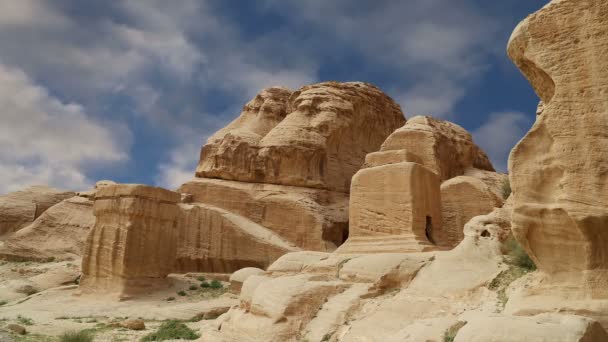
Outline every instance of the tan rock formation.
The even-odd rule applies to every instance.
[[[192,203],[207,205],[223,209],[266,228],[271,232],[277,234],[290,243],[302,249],[324,251],[332,251],[345,241],[348,231],[348,194],[310,188],[238,182],[212,179],[195,179],[182,185],[178,191],[192,195]]]
[[[453,123],[426,116],[418,116],[408,120],[406,124],[391,134],[381,146],[380,153],[393,162],[408,161],[420,163],[439,175],[441,182],[457,176],[463,175],[467,169],[473,168],[490,171],[495,171],[485,153],[474,143],[470,134],[461,127]],[[395,159],[395,151],[406,151],[400,153],[404,160]],[[409,155],[413,155],[417,159],[412,159]],[[371,158],[381,158],[379,157],[367,157]]]
[[[406,162],[363,169],[353,176],[350,203],[349,238],[345,244],[339,248],[338,253],[355,253],[410,252],[424,250],[443,238],[441,234],[441,201],[438,176],[427,168],[419,164]]]
[[[513,229],[515,235],[546,277],[541,286],[531,291],[527,302],[537,310],[576,312],[575,307],[587,307],[584,314],[592,312],[605,317],[605,312],[596,312],[600,306],[608,307],[608,222],[608,151],[607,147],[608,109],[605,104],[608,91],[608,2],[601,0],[554,0],[519,24],[511,36],[507,53],[528,79],[545,105],[531,129],[512,151],[509,163],[511,184],[514,196]],[[529,312],[523,299],[517,312]]]
[[[178,233],[177,228],[180,212],[177,202],[181,199],[179,194],[168,190],[140,185],[113,185],[101,189],[97,192],[94,205],[95,225],[88,237],[82,264],[82,272],[81,289],[85,292],[102,292],[125,296],[163,284],[167,275],[172,271],[176,255]]]
[[[466,176],[459,176],[446,181],[441,184],[441,212],[443,225],[441,231],[443,235],[441,239],[447,246],[453,247],[462,241],[464,234],[463,229],[466,223],[474,217],[489,213],[496,207],[502,206],[502,200],[493,193],[486,184],[477,178]]]
[[[23,190],[0,196],[0,236],[14,232],[30,224],[46,210],[52,206],[62,201],[75,195],[76,193],[59,190],[45,186],[33,186]]]
[[[251,267],[247,267],[237,271],[232,274],[229,279],[230,283],[230,288],[231,292],[238,294],[241,290],[243,284],[245,280],[251,276],[264,274],[264,270],[257,268]]]
[[[70,259],[77,259],[81,257],[84,245],[88,234],[94,225],[95,219],[93,212],[93,202],[86,198],[76,196],[65,200],[47,210],[31,224],[9,236],[0,247],[0,257],[11,260],[45,260],[52,258],[57,260]]]
[[[598,322],[581,316],[550,314],[542,314],[537,316],[529,317],[498,316],[478,317],[468,323],[460,329],[454,341],[459,342],[509,342],[532,341],[581,342],[593,342],[608,341],[608,335]]]
[[[377,88],[369,84],[357,82],[326,82],[303,87],[294,93],[282,88],[267,88],[246,105],[240,117],[210,138],[201,153],[201,159],[196,173],[198,177],[217,178],[247,182],[291,185],[348,192],[351,178],[364,162],[365,155],[378,149],[386,137],[405,122],[402,112],[397,104]]]

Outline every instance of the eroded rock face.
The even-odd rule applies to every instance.
[[[293,93],[283,88],[272,88],[265,90],[246,105],[240,117],[210,138],[201,153],[201,159],[196,173],[197,177],[217,178],[247,182],[278,184],[326,189],[348,193],[351,178],[364,162],[365,155],[378,149],[386,137],[405,122],[402,112],[396,103],[377,88],[369,84],[357,82],[325,82],[304,87]]]
[[[608,2],[601,0],[578,1],[574,0],[555,0],[520,23],[513,33],[508,46],[508,54],[528,79],[543,102],[543,107],[531,129],[512,151],[509,163],[511,184],[514,195],[513,230],[516,237],[537,264],[538,268],[557,284],[580,290],[583,298],[608,298],[608,180],[608,108],[605,103],[608,89]]]
[[[90,292],[112,293],[121,296],[127,296],[163,284],[167,275],[172,271],[176,253],[178,231],[177,226],[180,210],[177,204],[181,197],[178,193],[155,187],[121,184],[102,188],[96,194],[94,206],[96,220],[94,228],[88,236],[82,264],[82,273],[81,288],[85,293]]]
[[[453,123],[426,116],[417,116],[408,120],[406,124],[390,135],[383,144],[377,156],[367,157],[371,159],[386,158],[384,164],[397,161],[411,161],[420,163],[437,174],[442,182],[451,178],[464,174],[467,169],[474,168],[482,170],[494,171],[493,167],[485,153],[474,143],[470,134],[463,128]],[[415,156],[417,161],[404,156],[405,160],[394,159],[396,151],[405,151],[409,154]]]
[[[45,186],[33,186],[23,190],[10,193],[0,197],[0,236],[17,231],[33,222],[37,218],[46,210],[61,201],[74,196],[74,192],[64,191]]]
[[[9,236],[0,248],[0,256],[10,260],[46,260],[52,258],[57,260],[81,258],[87,235],[94,225],[95,219],[93,212],[93,201],[84,197],[74,196],[55,205],[47,210],[31,224]]]

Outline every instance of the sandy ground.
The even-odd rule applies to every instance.
[[[95,329],[95,341],[136,341],[153,331],[165,321],[175,319],[185,321],[187,325],[196,330],[209,322],[196,317],[210,311],[227,309],[237,303],[237,297],[227,292],[228,283],[223,282],[224,289],[201,288],[198,274],[176,275],[170,276],[171,286],[166,289],[125,301],[92,295],[81,295],[78,286],[75,282],[79,271],[78,264],[66,262],[54,263],[4,263],[0,264],[0,300],[3,304],[0,308],[0,327],[5,327],[9,324],[18,324],[27,328],[28,334],[22,337],[9,337],[0,333],[0,341],[57,341],[55,337],[69,330]],[[133,331],[122,328],[109,327],[110,323],[127,319],[144,319],[146,327],[145,331]],[[178,295],[180,291],[186,292],[184,296]],[[221,280],[225,277],[217,276]]]

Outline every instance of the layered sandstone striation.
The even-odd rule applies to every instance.
[[[64,191],[45,186],[32,186],[25,189],[0,196],[0,236],[14,232],[30,224],[45,211],[52,206],[66,199],[74,196],[75,192]]]
[[[554,0],[519,24],[511,36],[508,47],[508,55],[528,79],[543,102],[532,128],[513,150],[509,160],[510,177],[514,195],[513,232],[545,277],[539,288],[529,291],[528,298],[511,305],[512,312],[553,311],[592,313],[604,316],[608,305],[608,212],[608,148],[608,108],[605,103],[608,90],[608,2],[600,0],[581,1],[571,0]]]
[[[85,292],[100,292],[126,296],[163,284],[167,275],[171,272],[176,254],[178,232],[177,227],[180,211],[177,205],[181,195],[164,189],[138,185],[121,184],[109,186],[101,189],[95,194],[94,212],[96,219],[95,225],[88,237],[82,264],[82,272],[81,289]]]
[[[245,106],[241,116],[229,125],[212,136],[202,150],[200,163],[195,174],[199,177],[298,186],[348,192],[351,178],[362,165],[367,154],[378,150],[388,135],[404,124],[405,120],[399,106],[379,89],[367,83],[355,82],[324,82],[303,87],[293,93],[285,88],[272,88],[264,90]]]

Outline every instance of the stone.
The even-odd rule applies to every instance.
[[[338,253],[374,253],[423,251],[437,243],[442,243],[443,235],[441,231],[442,225],[440,187],[438,175],[420,164],[409,162],[397,163],[363,169],[353,176],[349,212],[349,240],[338,249]]]
[[[516,342],[523,341],[540,342],[544,341],[569,342],[593,342],[608,341],[608,335],[598,322],[581,316],[553,314],[543,314],[530,317],[504,316],[495,315],[488,317],[478,317],[464,325],[458,332],[454,341],[459,342]]]
[[[146,329],[144,320],[138,319],[128,319],[130,320],[125,320],[119,323],[119,327],[125,328],[131,330],[136,330],[136,331],[140,330],[144,330]]]
[[[113,185],[117,184],[113,181],[109,180],[101,180],[96,182],[93,189],[86,191],[82,191],[77,193],[77,196],[79,196],[87,198],[93,200],[97,191],[102,188],[112,185]]]
[[[508,55],[530,82],[543,103],[535,122],[531,129],[512,151],[509,159],[510,181],[513,192],[512,228],[515,237],[534,261],[544,278],[539,286],[530,291],[528,299],[522,299],[516,312],[544,311],[579,312],[601,319],[606,326],[605,313],[592,311],[608,304],[608,166],[608,136],[608,109],[605,104],[608,91],[608,36],[608,2],[600,0],[581,1],[571,0],[553,0],[537,12],[524,19],[514,31],[508,44]],[[532,306],[526,309],[526,302]]]
[[[27,334],[27,332],[26,328],[20,325],[14,324],[8,324],[6,327],[6,329],[14,333],[19,335],[23,335]]]
[[[203,204],[223,209],[257,224],[280,236],[299,248],[320,251],[333,251],[346,240],[348,233],[348,194],[318,189],[268,184],[259,184],[211,179],[195,179],[184,184],[179,188],[178,192],[193,194],[192,204]]]
[[[49,208],[67,198],[73,197],[75,193],[56,189],[46,186],[32,186],[23,190],[10,193],[0,197],[0,236],[15,232],[31,223]]]
[[[196,173],[197,177],[216,178],[246,182],[278,184],[323,189],[342,192],[349,192],[351,178],[363,164],[366,154],[377,151],[388,135],[404,124],[405,120],[399,106],[379,89],[367,83],[355,82],[325,82],[302,87],[293,93],[285,88],[271,88],[264,90],[245,106],[239,118],[212,136],[202,150],[201,157]]]
[[[381,146],[380,152],[399,151],[406,151],[408,155],[414,155],[415,160],[403,153],[400,155],[408,161],[419,163],[437,174],[442,182],[451,178],[462,175],[470,168],[474,168],[493,172],[494,168],[486,155],[474,142],[470,134],[463,128],[453,123],[426,116],[417,116],[408,120],[405,125],[392,133]],[[394,152],[390,157],[394,158]]]
[[[125,297],[166,284],[166,276],[172,271],[176,256],[177,242],[177,226],[180,210],[177,204],[181,198],[179,194],[165,189],[133,184],[120,184],[102,188],[97,192],[94,205],[95,225],[87,240],[82,265],[82,277],[80,287],[83,293],[99,292],[116,294],[120,297]]]
[[[441,212],[443,225],[441,231],[443,234],[442,240],[447,246],[454,247],[460,243],[464,237],[464,225],[474,217],[490,213],[496,207],[502,206],[502,200],[492,192],[486,184],[477,178],[466,176],[459,176],[446,181],[441,184]]]
[[[11,260],[30,260],[45,261],[50,259],[59,260],[77,259],[81,257],[87,235],[94,225],[95,219],[93,212],[93,201],[83,197],[76,196],[65,200],[51,207],[36,219],[33,223],[9,236],[0,247],[0,257]]]
[[[229,279],[231,292],[238,294],[241,290],[243,284],[245,280],[251,276],[264,274],[264,270],[257,268],[251,267],[247,267],[236,271],[231,275]]]
[[[194,272],[201,271],[219,273],[230,273],[245,267],[252,267],[265,268],[282,255],[286,253],[301,250],[276,233],[244,217],[229,211],[208,205],[192,205],[180,204],[181,213],[177,225],[178,229],[176,258],[173,271],[179,273]]]

